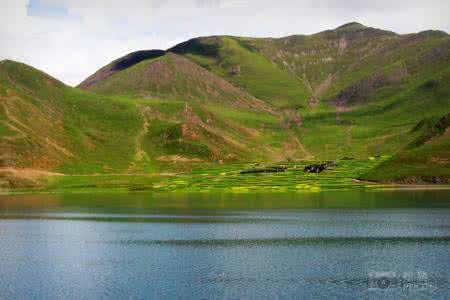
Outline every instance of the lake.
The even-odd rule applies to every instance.
[[[69,299],[77,298],[98,299],[106,298],[203,299],[302,299],[322,298],[377,299],[422,298],[449,299],[450,292],[450,191],[406,191],[356,191],[282,194],[271,193],[257,194],[145,194],[84,194],[0,196],[0,299],[60,298]]]

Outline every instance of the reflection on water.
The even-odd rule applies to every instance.
[[[343,298],[432,298],[445,299],[449,297],[450,227],[449,191],[403,192],[354,192],[283,195],[196,195],[158,196],[145,194],[109,195],[58,195],[0,197],[0,299],[31,298],[198,298],[202,299]]]

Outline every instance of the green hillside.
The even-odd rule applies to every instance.
[[[367,173],[361,176],[362,179],[384,182],[421,183],[449,183],[450,175],[450,113],[444,116],[435,123],[427,122],[420,122],[415,130],[419,130],[423,133],[412,143],[409,148],[404,149],[388,160]]]
[[[1,125],[2,139],[0,144],[2,156],[0,163],[1,167],[28,168],[53,171],[89,173],[103,172],[113,169],[117,171],[125,170],[134,153],[134,137],[141,127],[142,122],[135,103],[125,99],[112,99],[68,87],[45,74],[26,65],[10,61],[1,61],[0,66],[0,73]]]
[[[0,176],[6,177],[19,170],[56,172],[66,174],[155,174],[190,171],[199,163],[211,167],[223,164],[253,162],[268,163],[305,160],[348,159],[366,160],[384,156],[383,162],[359,177],[366,180],[413,182],[444,181],[448,178],[449,136],[439,123],[450,111],[450,39],[447,33],[436,31],[427,31],[415,34],[401,35],[351,22],[338,28],[308,36],[298,35],[282,38],[250,38],[223,36],[196,38],[180,44],[166,51],[160,50],[138,51],[113,61],[88,78],[76,88],[72,88],[31,67],[11,61],[1,61],[0,66]]]
[[[171,53],[152,59],[147,59],[119,72],[113,74],[108,77],[93,84],[90,90],[99,93],[113,95],[129,95],[144,98],[156,98],[173,99],[195,101],[203,103],[222,103],[226,102],[229,105],[241,105],[264,109],[270,109],[265,104],[249,94],[242,91],[221,78],[181,56]],[[83,83],[81,87],[86,86]]]
[[[368,27],[355,23],[350,23],[334,30],[330,30],[309,36],[293,36],[277,39],[249,39],[245,40],[246,47],[254,49],[281,68],[303,81],[311,94],[310,102],[316,105],[320,103],[327,105],[329,101],[336,102],[343,101],[355,104],[369,101],[380,96],[380,89],[385,93],[390,88],[394,93],[405,89],[404,83],[413,78],[426,76],[437,70],[448,66],[450,40],[448,34],[437,31],[430,31],[408,35],[400,35],[387,31]]]
[[[402,151],[389,160],[381,164],[367,173],[362,175],[361,179],[379,182],[395,182],[411,184],[422,183],[449,183],[450,173],[450,136],[448,130],[446,134],[424,145],[414,149]]]
[[[194,39],[183,43],[169,50],[175,53],[184,55],[200,65],[240,87],[257,97],[276,107],[294,107],[307,105],[310,96],[302,80],[299,80],[296,76],[272,63],[270,59],[268,59],[250,47],[244,42],[248,39],[243,38],[229,37],[209,37]]]
[[[168,172],[186,169],[192,162],[223,162],[241,160],[284,160],[284,143],[289,137],[289,131],[284,130],[282,115],[274,112],[259,100],[233,87],[221,79],[212,82],[223,88],[224,93],[219,99],[196,101],[186,97],[164,100],[156,98],[124,96],[105,96],[69,87],[41,72],[23,64],[11,61],[1,61],[0,66],[0,130],[1,134],[0,153],[0,170],[13,169],[43,170],[68,174],[127,174],[155,172]],[[252,151],[259,146],[259,152]]]

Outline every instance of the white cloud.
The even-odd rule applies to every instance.
[[[427,29],[450,30],[450,0],[371,1],[305,0],[301,1],[277,0],[99,0],[33,0],[44,6],[58,5],[64,7],[66,14],[59,17],[27,15],[27,0],[0,0],[0,59],[8,58],[25,62],[45,71],[71,85],[77,84],[100,67],[129,52],[144,49],[165,49],[188,38],[207,35],[222,34],[249,36],[279,36],[301,33],[308,34],[335,27],[349,21],[358,21],[368,25],[393,30],[400,33],[415,32]]]

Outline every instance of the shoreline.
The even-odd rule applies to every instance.
[[[367,180],[353,179],[354,182],[367,184],[371,186],[378,187],[386,187],[387,189],[391,189],[424,190],[441,190],[450,189],[450,184],[429,184],[431,183],[425,184],[410,184],[391,182],[381,182],[371,181]]]
[[[66,189],[35,190],[32,188],[25,190],[18,189],[18,190],[0,191],[0,196],[40,195],[83,194],[146,194],[144,193],[159,195],[182,194],[207,194],[211,193],[232,194],[245,194],[249,195],[254,194],[311,194],[337,192],[341,192],[360,191],[365,192],[388,191],[435,191],[450,190],[450,185],[434,185],[430,184],[426,185],[414,184],[381,184],[359,181],[362,183],[367,183],[371,186],[364,187],[346,188],[324,189],[318,191],[312,190],[283,191],[271,190],[263,190],[265,189],[239,192],[234,191],[231,189],[217,189],[202,191],[195,191],[175,190],[171,191],[133,190],[124,189],[120,185],[116,188],[108,188],[104,189],[100,188],[95,188],[91,190],[73,189],[74,190]]]

